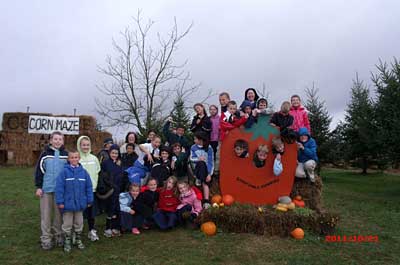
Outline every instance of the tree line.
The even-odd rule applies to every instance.
[[[188,111],[193,104],[190,100],[197,97],[196,102],[203,103],[213,95],[213,90],[208,90],[207,95],[199,100],[197,95],[200,85],[191,83],[190,74],[183,69],[187,62],[179,63],[174,60],[179,45],[190,32],[192,24],[180,31],[175,19],[169,32],[163,35],[158,32],[152,35],[153,20],[144,21],[139,12],[133,19],[133,28],[127,27],[121,34],[120,42],[113,40],[115,54],[106,58],[106,66],[98,68],[108,79],[98,86],[99,90],[103,95],[103,100],[96,99],[97,111],[104,120],[106,126],[129,125],[135,127],[144,139],[149,129],[161,132],[162,125],[168,116],[172,116],[175,122],[184,125],[188,128],[191,117]],[[327,109],[325,101],[321,99],[314,84],[305,90],[306,98],[305,106],[308,110],[312,133],[319,146],[318,155],[322,164],[332,164],[336,166],[355,166],[361,168],[364,174],[372,166],[382,169],[389,167],[400,168],[400,107],[400,62],[395,58],[390,64],[380,61],[371,77],[374,88],[373,97],[368,86],[356,75],[350,92],[351,98],[346,110],[345,118],[332,130],[330,129],[332,118]]]

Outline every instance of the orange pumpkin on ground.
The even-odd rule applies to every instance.
[[[224,196],[223,194],[222,200],[224,204],[224,205],[229,206],[233,204],[234,202],[234,197],[232,195],[226,194]]]
[[[294,199],[293,202],[295,205],[296,206],[302,208],[306,207],[305,206],[305,205],[304,201],[300,200],[298,200]]]
[[[217,203],[215,204],[220,204],[222,201],[222,196],[218,194],[211,197],[213,198],[211,200],[212,204]]]
[[[295,228],[291,233],[291,236],[296,239],[299,240],[300,240],[304,238],[304,233],[303,229],[299,228]]]
[[[210,221],[208,222],[206,222],[201,225],[201,230],[205,235],[210,236],[214,236],[216,234],[217,230],[217,228],[214,222]]]

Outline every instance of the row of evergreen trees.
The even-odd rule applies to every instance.
[[[371,79],[374,86],[374,96],[372,97],[368,86],[356,76],[351,89],[351,98],[347,107],[344,121],[339,122],[335,129],[330,130],[332,119],[326,107],[325,101],[318,96],[318,89],[314,86],[305,90],[306,98],[304,105],[308,109],[312,133],[319,146],[318,155],[322,164],[329,163],[338,166],[345,166],[349,165],[361,168],[363,173],[367,173],[367,169],[372,166],[382,168],[389,167],[398,168],[400,164],[400,62],[394,58],[394,62],[389,65],[381,61],[377,66],[377,73],[373,74]],[[176,122],[189,127],[191,118],[188,114],[183,99],[177,98],[171,115]]]
[[[319,144],[319,156],[322,163],[331,163],[335,165],[352,165],[361,168],[363,173],[367,173],[367,169],[373,165],[381,169],[388,167],[398,168],[400,164],[400,66],[399,60],[395,59],[390,65],[380,60],[377,66],[377,72],[372,74],[371,78],[374,88],[373,97],[368,86],[356,76],[351,89],[351,98],[346,110],[345,119],[338,124],[334,130],[328,130],[332,119],[327,110],[324,101],[319,100],[316,88],[306,89],[307,101],[305,105],[310,112],[309,116],[313,135]]]

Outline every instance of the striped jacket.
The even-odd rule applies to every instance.
[[[56,149],[48,145],[42,153],[37,163],[35,173],[35,187],[40,188],[44,191],[42,192],[48,193],[55,192],[56,181],[57,177],[63,169],[67,161],[68,154],[63,147]]]

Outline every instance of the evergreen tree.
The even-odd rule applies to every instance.
[[[400,106],[399,108],[400,100],[400,62],[395,58],[394,61],[391,65],[390,70],[386,63],[382,63],[382,60],[378,66],[377,64],[378,74],[373,75],[372,79],[376,87],[377,100],[376,105],[376,113],[378,133],[379,143],[379,147],[378,145],[381,160],[390,162],[394,168],[398,168],[400,164]]]
[[[192,139],[192,134],[190,130],[191,121],[191,117],[187,111],[187,107],[185,105],[184,98],[178,93],[176,100],[174,102],[174,106],[170,114],[170,117],[172,117],[173,121],[170,129],[175,128],[178,126],[183,126],[185,129],[185,135],[189,138],[187,139]]]
[[[353,86],[351,90],[351,101],[348,105],[345,117],[345,130],[344,134],[348,152],[347,154],[349,159],[355,159],[359,164],[362,169],[362,173],[366,175],[369,164],[375,156],[376,152],[376,124],[374,114],[374,106],[369,94],[369,89],[365,86],[363,82],[358,79],[358,74],[353,82]]]
[[[177,125],[184,126],[187,131],[190,127],[191,123],[191,118],[187,112],[186,111],[184,100],[180,97],[174,101],[174,106],[172,111],[171,112],[170,116],[172,117],[174,125],[175,126]]]
[[[319,158],[321,162],[325,162],[329,152],[330,152],[328,143],[330,134],[330,129],[329,129],[332,118],[329,114],[324,100],[321,100],[318,94],[318,89],[313,84],[312,88],[306,88],[305,93],[306,91],[307,100],[305,106],[309,112],[308,116],[312,133],[312,136],[316,141],[318,145],[318,149],[317,153]]]
[[[336,166],[344,166],[345,162],[348,160],[346,156],[348,152],[347,148],[348,146],[345,141],[345,134],[346,126],[343,122],[339,122],[334,130],[333,130],[329,133],[329,137],[328,140],[325,145],[326,145],[327,152],[325,155],[326,162],[331,163]]]

